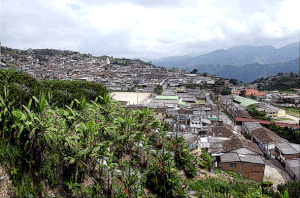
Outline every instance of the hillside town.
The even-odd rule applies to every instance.
[[[90,55],[84,55],[70,51],[50,51],[45,56],[37,50],[10,50],[5,47],[1,47],[1,68],[15,69],[26,73],[35,78],[42,80],[46,79],[55,80],[78,81],[86,81],[103,84],[112,92],[111,96],[117,100],[127,109],[145,109],[150,108],[160,120],[169,125],[168,138],[182,136],[191,150],[198,152],[205,148],[212,158],[216,168],[235,172],[242,176],[259,182],[266,181],[271,181],[275,184],[285,183],[285,181],[300,180],[300,144],[290,142],[268,128],[274,125],[292,130],[300,130],[299,117],[288,114],[282,107],[297,107],[300,100],[299,89],[293,93],[267,92],[260,92],[256,89],[259,84],[232,83],[228,80],[212,75],[189,72],[179,69],[171,69],[156,67],[138,60],[115,59],[107,56],[97,57]],[[255,105],[259,112],[264,112],[270,120],[252,118],[247,109],[251,105]],[[226,87],[232,92],[223,96],[215,91],[221,82],[222,86]],[[163,89],[158,94],[155,90],[158,85]]]

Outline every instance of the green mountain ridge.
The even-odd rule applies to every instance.
[[[258,63],[271,65],[271,64],[288,62],[293,60],[299,57],[299,43],[295,43],[276,49],[271,46],[239,46],[230,48],[226,50],[221,49],[207,54],[189,58],[185,58],[181,60],[176,57],[170,57],[166,59],[155,61],[152,63],[157,66],[161,66],[169,68],[194,68],[198,67],[199,68],[208,66],[213,65],[221,67],[215,69],[222,69],[222,66],[226,65],[230,65],[235,66],[240,70],[245,70],[243,66],[250,64],[254,64]],[[234,78],[234,75],[229,78]]]

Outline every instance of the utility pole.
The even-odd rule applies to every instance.
[[[137,92],[137,106],[138,104],[138,86],[136,90]]]
[[[186,131],[188,130],[187,125],[187,116],[186,118],[186,123],[185,121]]]

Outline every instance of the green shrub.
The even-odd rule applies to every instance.
[[[285,192],[287,189],[287,193],[289,196],[290,197],[300,197],[300,182],[294,181],[290,181],[284,184],[278,185],[278,193],[279,195],[279,191],[282,196],[285,194],[286,194]]]
[[[200,158],[201,156],[202,161],[199,162],[199,163],[202,168],[211,169],[213,166],[211,156],[207,153],[206,149],[202,149],[202,152]]]
[[[267,197],[268,196],[262,192],[264,191],[261,191],[261,187],[257,184],[252,182],[243,182],[235,181],[232,183],[229,182],[220,178],[208,178],[200,180],[199,180],[188,183],[188,186],[190,190],[198,191],[197,192],[198,196],[215,197],[237,197],[237,198],[253,196],[254,197],[259,197],[255,195],[260,195],[260,197]]]

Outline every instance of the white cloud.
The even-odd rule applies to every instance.
[[[240,22],[235,19],[229,19],[227,25],[229,29],[230,27],[232,33],[233,32],[240,33],[245,31],[247,27],[247,24],[246,26],[245,21]]]
[[[282,2],[282,6],[280,10],[276,13],[276,21],[279,23],[284,25],[288,30],[289,31],[294,32],[292,31],[296,31],[300,29],[300,22],[299,24],[300,14],[299,9],[300,5],[300,1],[289,0],[285,0],[287,1]]]
[[[282,35],[282,29],[278,26],[280,25],[272,21],[266,21],[264,25],[264,31],[268,36],[276,38],[280,38]]]
[[[106,1],[86,0],[54,0],[50,1],[36,0],[11,0],[2,2],[1,33],[4,45],[17,48],[32,47],[40,48],[45,47],[78,50],[83,53],[104,54],[111,54],[129,57],[146,56],[150,58],[191,53],[197,51],[211,51],[220,48],[227,48],[239,44],[257,44],[258,39],[262,43],[275,45],[279,37],[282,41],[281,46],[297,41],[300,28],[297,1],[290,0],[282,1],[258,0],[246,1],[230,0],[226,1],[222,0],[206,1],[197,0],[179,1],[170,0],[164,1],[131,0],[126,2],[117,0]]]

